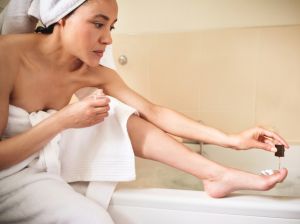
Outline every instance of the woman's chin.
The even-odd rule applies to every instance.
[[[98,59],[90,59],[85,62],[88,66],[92,67],[96,67],[99,66],[100,58],[96,58]]]
[[[90,63],[92,64],[89,66],[94,67],[100,66],[99,65],[99,61],[98,61],[94,63]]]

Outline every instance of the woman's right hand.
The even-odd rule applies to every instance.
[[[94,94],[76,102],[68,105],[58,112],[59,120],[62,124],[64,129],[73,128],[79,128],[88,127],[94,125],[103,121],[108,116],[109,106],[110,99],[103,94]]]

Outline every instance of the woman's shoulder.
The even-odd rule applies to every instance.
[[[107,78],[118,74],[116,72],[115,70],[99,64],[98,66],[94,67],[89,67],[87,71],[89,73],[97,76],[101,75],[103,77],[107,77]]]
[[[89,67],[87,70],[86,75],[90,77],[93,82],[98,85],[105,85],[116,79],[114,78],[118,77],[118,75],[115,70],[109,68],[101,65],[94,67]]]
[[[25,45],[28,39],[29,35],[27,34],[12,34],[8,35],[0,35],[0,52],[5,52],[5,50],[10,50],[10,51],[14,49],[18,49],[20,46]]]
[[[22,43],[22,36],[18,35],[2,35],[4,36],[0,36],[0,76],[3,78],[4,75],[6,81],[9,82],[13,80],[18,72],[18,70],[20,67],[20,55],[22,51],[24,43]]]
[[[28,44],[28,39],[27,35],[23,34],[13,34],[11,35],[4,35],[0,36],[0,66],[1,66],[5,65],[7,68],[12,67],[16,67],[20,61],[20,56],[24,51],[24,50]],[[13,63],[13,66],[9,66],[12,65]]]
[[[9,36],[11,35],[0,35],[0,57],[6,52],[4,51],[8,48],[7,44],[8,46],[10,41]],[[0,59],[2,59],[1,57]]]

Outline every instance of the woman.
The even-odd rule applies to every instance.
[[[215,129],[193,121],[174,111],[151,103],[127,87],[115,71],[99,65],[99,60],[102,56],[106,46],[112,43],[111,32],[117,19],[117,4],[115,0],[88,0],[72,13],[56,23],[51,34],[30,34],[2,36],[0,40],[0,134],[5,130],[8,118],[9,104],[14,105],[30,112],[51,109],[59,111],[43,121],[38,125],[23,133],[0,142],[0,172],[24,160],[31,155],[35,153],[53,137],[64,130],[71,128],[84,128],[100,123],[109,115],[109,98],[101,96],[96,99],[89,97],[72,104],[68,104],[73,94],[82,87],[95,87],[103,89],[104,93],[117,99],[134,108],[139,112],[140,116],[133,115],[128,119],[127,128],[135,155],[167,164],[191,174],[203,180],[205,190],[211,197],[223,197],[234,191],[243,189],[262,190],[270,189],[287,176],[287,169],[282,169],[270,176],[260,176],[221,166],[191,151],[164,132],[185,138],[193,139],[220,146],[243,150],[255,147],[274,152],[274,144],[282,144],[288,147],[287,143],[275,133],[256,127],[235,135],[228,135]],[[58,177],[51,177],[46,173],[42,172],[34,175],[45,176],[44,181],[26,183],[26,187],[16,191],[25,191],[30,188],[39,189],[45,185],[52,186],[52,192],[39,192],[37,199],[31,195],[25,198],[18,198],[23,204],[39,201],[39,211],[35,207],[27,209],[23,220],[31,220],[27,223],[52,222],[59,223],[59,219],[72,223],[112,223],[107,213],[73,191]],[[59,197],[51,197],[51,203],[46,205],[42,201],[55,192],[69,195],[70,200],[61,201]],[[9,221],[14,220],[13,210],[4,212],[0,207],[0,220]],[[0,203],[11,203],[8,195],[1,195]],[[0,180],[0,185],[7,178],[18,178],[18,173]],[[62,215],[50,215],[61,209],[65,210]],[[37,219],[32,218],[35,213],[39,213]],[[30,170],[27,175],[33,175]],[[22,224],[22,220],[15,219]]]

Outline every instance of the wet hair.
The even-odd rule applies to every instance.
[[[43,26],[39,26],[35,29],[35,33],[48,34],[54,33],[53,32],[54,28],[57,23],[55,23],[47,27]]]
[[[47,27],[45,25],[39,26],[35,29],[35,33],[48,34],[52,34],[54,29],[55,25],[59,24],[57,22],[53,24],[52,24]],[[87,0],[85,1],[72,11],[62,18],[65,19],[69,17],[81,6],[89,0]]]

